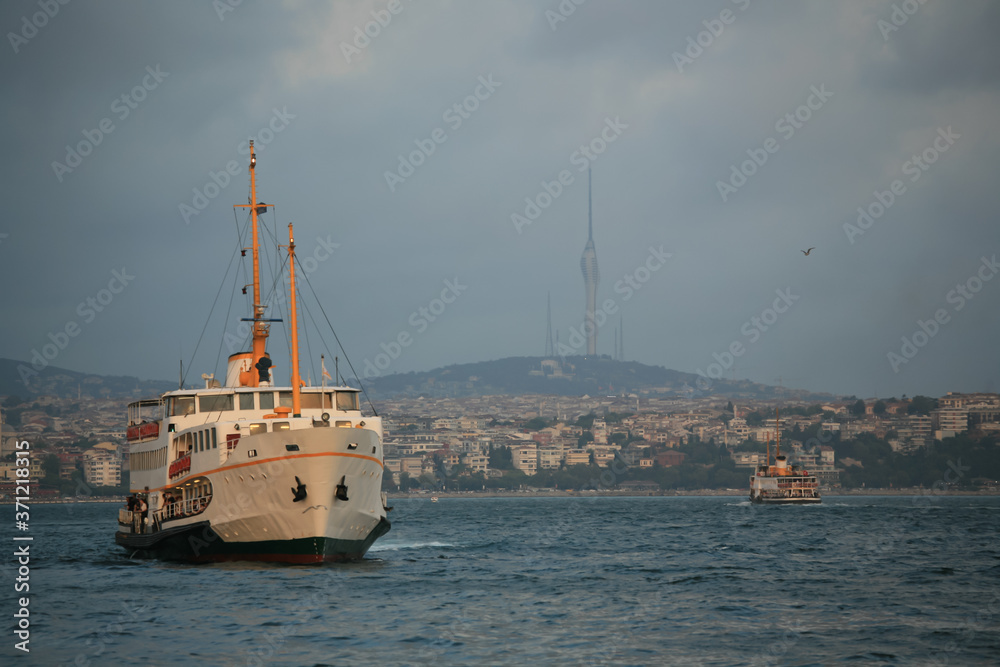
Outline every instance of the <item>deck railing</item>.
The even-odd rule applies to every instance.
[[[129,526],[132,533],[139,534],[149,532],[143,529],[149,526],[143,526],[142,519],[142,513],[138,511],[132,511],[120,508],[118,521],[121,526]]]
[[[171,479],[191,471],[191,458],[190,454],[185,454],[171,463],[168,470],[169,476]]]
[[[161,509],[155,512],[157,519],[161,522],[183,518],[196,515],[202,513],[211,501],[212,497],[211,494],[195,497],[180,501],[168,503]]]

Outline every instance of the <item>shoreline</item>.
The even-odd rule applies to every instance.
[[[388,499],[430,499],[435,496],[440,499],[469,498],[533,498],[556,497],[572,498],[621,497],[746,497],[748,492],[732,489],[711,489],[638,492],[634,491],[593,491],[541,490],[537,489],[529,491],[504,491],[440,492],[423,491],[417,492],[388,492]],[[1000,496],[1000,487],[974,490],[935,490],[918,487],[908,488],[868,489],[841,489],[823,491],[823,498],[859,496],[980,496],[985,497]],[[125,496],[118,498],[114,497],[74,499],[33,500],[32,505],[76,504],[89,503],[125,503]],[[14,505],[15,500],[2,499],[0,505]]]
[[[746,498],[749,492],[732,489],[701,489],[639,492],[635,491],[589,491],[543,490],[521,491],[434,492],[426,491],[408,493],[400,492],[391,492],[387,494],[389,499],[429,499],[434,496],[440,499],[451,498],[525,498],[548,497],[586,498],[603,497],[697,497],[713,496]],[[849,489],[825,490],[822,494],[823,498],[855,496],[921,496],[925,495],[944,496],[1000,496],[1000,488],[976,490],[948,490],[942,491],[916,487],[903,489]]]

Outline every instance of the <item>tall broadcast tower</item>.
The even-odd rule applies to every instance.
[[[580,263],[585,284],[586,300],[585,334],[587,335],[587,355],[596,355],[597,337],[597,329],[595,321],[596,303],[596,293],[599,280],[599,273],[593,237],[592,215],[591,176],[588,168],[588,239]]]

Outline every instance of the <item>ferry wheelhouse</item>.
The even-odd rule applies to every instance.
[[[298,370],[294,238],[290,224],[288,247],[291,295],[291,386],[271,387],[270,361],[265,349],[271,321],[261,305],[257,217],[267,206],[255,200],[255,155],[251,141],[249,208],[253,235],[253,285],[252,350],[229,356],[225,385],[206,375],[204,389],[175,389],[155,399],[140,400],[129,405],[127,435],[130,451],[130,490],[147,503],[147,511],[120,509],[116,542],[134,555],[184,561],[250,560],[310,563],[361,559],[373,542],[388,531],[386,496],[381,491],[383,461],[381,417],[362,414],[358,390],[348,386],[303,387]]]
[[[758,467],[754,476],[750,477],[750,500],[755,503],[764,504],[814,504],[821,503],[818,478],[788,463],[786,456],[780,453],[780,420],[776,414],[776,428],[777,434],[775,464],[771,465],[770,449],[768,444],[765,464]]]

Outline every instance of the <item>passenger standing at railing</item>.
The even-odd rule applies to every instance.
[[[170,491],[166,491],[163,496],[164,504],[164,518],[171,518],[173,514],[173,507],[174,499],[172,494]]]
[[[139,523],[140,528],[139,532],[144,534],[145,530],[146,519],[148,511],[148,506],[146,500],[141,497],[138,500]]]

